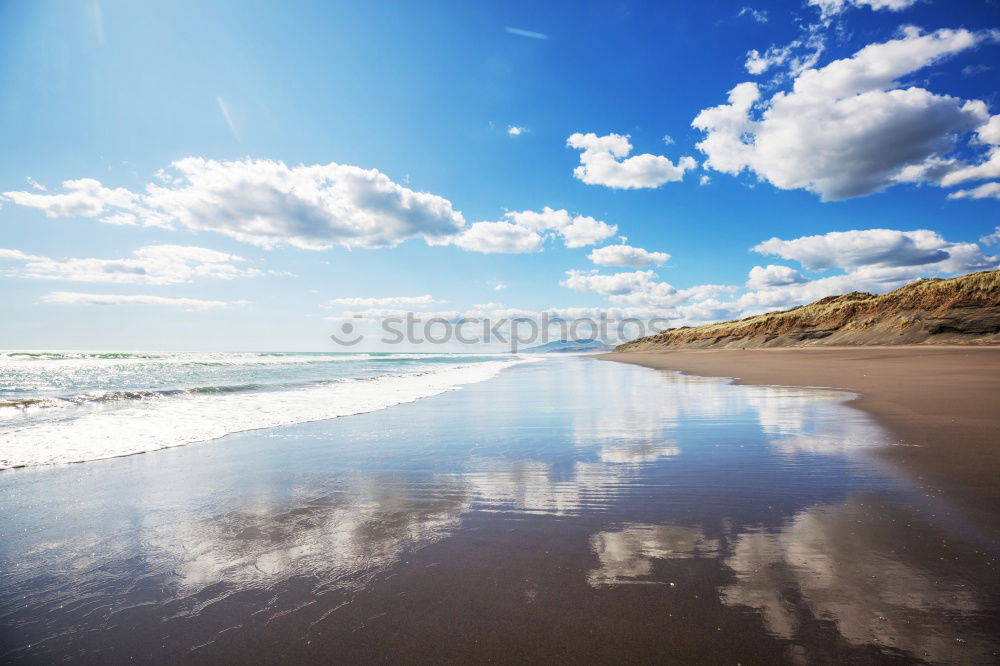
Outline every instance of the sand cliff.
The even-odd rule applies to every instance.
[[[973,273],[950,279],[922,279],[880,296],[859,292],[826,297],[812,303],[787,310],[757,315],[737,320],[699,326],[671,329],[619,345],[614,351],[629,352],[684,348],[746,348],[918,344],[1000,344],[1000,270]]]

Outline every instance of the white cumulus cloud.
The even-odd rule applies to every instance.
[[[981,268],[990,262],[979,261],[982,256],[976,243],[950,243],[935,232],[927,230],[903,231],[884,229],[871,229],[829,233],[786,240],[772,238],[753,247],[753,251],[767,255],[774,255],[799,262],[803,267],[813,270],[867,266],[894,267],[936,264],[957,258],[956,271]]]
[[[749,74],[758,75],[775,66],[784,64],[790,56],[792,51],[790,46],[786,46],[780,47],[771,45],[763,54],[755,48],[747,53],[747,58],[745,62],[745,68]]]
[[[656,281],[653,270],[625,272],[608,275],[600,274],[594,271],[569,270],[560,285],[576,291],[594,293],[607,297],[609,301],[616,304],[637,307],[665,308],[682,305],[694,301],[709,299],[717,295],[734,291],[735,287],[723,285],[700,285],[680,290],[665,282]]]
[[[560,237],[566,247],[573,248],[588,246],[607,239],[617,233],[618,227],[588,216],[573,215],[564,209],[556,210],[545,206],[542,211],[513,211],[505,213],[503,221],[491,222],[478,222],[452,240],[463,249],[487,253],[523,253],[541,250],[546,237],[553,235]]]
[[[997,226],[993,233],[984,236],[979,239],[979,242],[985,245],[994,245],[1000,243],[1000,226]]]
[[[69,292],[51,292],[42,297],[43,302],[51,304],[72,305],[150,305],[178,307],[190,310],[205,310],[247,305],[248,301],[220,301],[178,297],[180,298],[141,295],[98,294]]]
[[[5,271],[6,275],[22,278],[92,282],[168,285],[190,282],[197,278],[230,279],[265,275],[263,270],[239,266],[246,260],[238,256],[201,247],[169,245],[153,245],[136,250],[131,258],[119,259],[79,258],[58,259],[26,254],[16,250],[0,250],[0,261],[17,262],[19,266]]]
[[[767,10],[756,9],[747,6],[743,6],[737,15],[741,17],[744,16],[748,16],[758,23],[766,23],[768,20]]]
[[[465,231],[454,239],[454,244],[463,249],[483,253],[526,253],[539,251],[543,245],[543,237],[531,229],[509,222],[500,221],[496,222],[477,222],[473,224]]]
[[[326,302],[328,306],[345,306],[375,308],[379,307],[394,308],[402,307],[421,308],[434,304],[443,303],[447,301],[435,300],[431,294],[409,297],[381,297],[377,298],[367,297],[348,297],[332,299]]]
[[[856,291],[883,293],[921,277],[934,277],[998,268],[1000,258],[986,255],[977,243],[949,242],[938,233],[926,230],[906,231],[873,229],[831,233],[788,240],[773,238],[752,248],[756,252],[773,255],[799,262],[804,268],[812,270],[835,270],[841,273],[812,280],[805,279],[796,271],[787,267],[770,266],[765,269],[754,267],[747,285],[752,289],[733,303],[734,309],[743,315],[807,303],[826,296]]]
[[[123,188],[106,188],[96,179],[84,178],[73,180],[67,180],[62,183],[65,192],[58,194],[40,194],[33,192],[18,191],[4,192],[3,196],[16,204],[41,210],[49,217],[96,217],[108,210],[133,210],[139,206],[140,196]]]
[[[704,284],[681,289],[659,280],[651,269],[605,275],[596,271],[570,270],[560,285],[576,291],[604,296],[612,306],[606,310],[628,311],[633,317],[666,319],[671,326],[695,325],[797,306],[828,296],[856,291],[884,293],[921,277],[940,277],[1000,267],[1000,257],[987,255],[977,243],[949,241],[937,233],[925,230],[907,231],[872,229],[840,232],[789,239],[772,238],[755,246],[754,251],[797,262],[804,270],[825,272],[824,276],[814,279],[792,266],[770,264],[751,268],[745,285]],[[981,239],[982,243],[1000,242],[999,227],[997,232]]]
[[[18,261],[16,262],[40,259],[42,258],[34,255],[30,255],[18,250],[2,248],[0,248],[0,260],[13,261]]]
[[[841,13],[851,7],[867,7],[873,10],[879,10],[900,11],[913,5],[919,0],[808,0],[809,5],[819,8],[823,17],[827,18]]]
[[[652,270],[619,273],[608,275],[599,274],[595,271],[569,270],[566,278],[561,285],[574,290],[584,292],[592,292],[607,296],[625,296],[641,290],[651,283],[655,274]]]
[[[798,271],[788,266],[778,265],[769,265],[765,267],[759,266],[753,267],[749,273],[747,287],[751,289],[764,289],[777,286],[782,286],[801,283],[807,281]]]
[[[655,188],[665,183],[681,181],[686,170],[697,168],[697,162],[690,156],[681,157],[676,164],[666,157],[649,154],[644,154],[627,157],[633,148],[627,136],[613,133],[605,136],[598,136],[594,133],[575,133],[566,140],[568,146],[582,151],[580,158],[581,165],[574,169],[574,176],[585,183],[623,189]]]
[[[988,146],[988,152],[983,160],[977,164],[957,167],[947,171],[941,178],[941,185],[950,186],[971,181],[993,179],[1000,178],[1000,113],[993,116],[977,130],[977,137],[978,143]],[[958,195],[951,198],[961,198],[968,195]]]
[[[641,268],[661,265],[670,259],[670,255],[663,252],[654,252],[622,243],[622,244],[607,246],[593,250],[587,257],[598,266]]]
[[[562,237],[567,248],[574,248],[588,246],[607,239],[616,234],[618,227],[588,216],[575,216],[570,224],[557,230]]]
[[[1000,182],[990,182],[974,188],[955,191],[949,194],[947,198],[954,199],[960,199],[964,198],[975,199],[985,199],[989,198],[1000,199]]]
[[[161,176],[162,183],[149,183],[143,192],[133,192],[123,188],[107,188],[95,179],[65,180],[63,193],[5,192],[3,196],[19,205],[37,208],[50,217],[88,217],[111,223],[126,223],[217,232],[262,247],[289,245],[309,249],[323,249],[335,246],[373,248],[391,246],[420,235],[429,243],[440,243],[463,229],[464,219],[448,200],[436,195],[414,191],[395,183],[377,170],[337,164],[288,167],[283,162],[264,160],[219,161],[194,157],[177,160]]]
[[[916,28],[907,27],[900,38],[867,46],[850,57],[835,61],[817,69],[806,68],[795,77],[791,89],[764,98],[756,83],[740,83],[729,92],[729,103],[703,110],[691,124],[706,134],[697,147],[707,156],[705,166],[735,176],[746,169],[781,189],[805,189],[819,195],[826,202],[876,193],[899,182],[938,179],[949,167],[945,157],[953,147],[955,136],[980,128],[990,118],[984,102],[933,93],[918,86],[900,84],[900,78],[996,37],[991,33],[944,29],[925,34]]]

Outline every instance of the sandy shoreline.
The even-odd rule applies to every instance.
[[[692,350],[601,354],[598,358],[705,376],[734,377],[738,383],[845,389],[860,394],[850,404],[871,414],[903,445],[885,449],[881,455],[896,464],[930,492],[941,493],[961,504],[974,520],[996,535],[1000,534],[1000,347],[959,347],[901,346],[897,347],[756,349],[752,350]]]

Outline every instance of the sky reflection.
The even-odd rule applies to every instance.
[[[137,625],[180,657],[251,629],[264,637],[271,622],[295,620],[281,641],[320,640],[349,609],[375,594],[421,596],[420,577],[393,583],[414,559],[443,573],[482,560],[497,580],[532,581],[530,604],[544,607],[549,550],[516,541],[517,525],[562,529],[558,547],[579,585],[577,607],[601,606],[601,595],[621,587],[649,596],[632,608],[639,623],[653,621],[641,609],[660,595],[692,593],[719,616],[752,614],[760,635],[796,648],[795,654],[829,654],[828,635],[842,644],[944,662],[988,656],[995,650],[996,584],[982,554],[930,525],[865,452],[885,441],[882,431],[835,392],[744,386],[586,359],[559,359],[515,368],[464,390],[377,413],[232,437],[216,444],[6,476],[0,575],[0,620],[13,648],[2,656],[7,660],[57,658],[76,650],[109,658],[129,656],[127,637],[107,648],[107,636],[132,636]],[[430,596],[425,604],[445,622],[455,608]],[[444,592],[455,603],[478,592],[463,587]],[[512,546],[526,563],[490,557]],[[73,502],[61,502],[52,489],[72,489]]]

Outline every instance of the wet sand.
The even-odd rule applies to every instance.
[[[842,392],[753,386],[585,358],[555,358],[508,368],[495,378],[438,396],[356,416],[243,433],[210,442],[83,464],[0,472],[0,662],[7,663],[547,663],[995,663],[1000,653],[1000,584],[996,574],[997,551],[957,529],[963,514],[912,488],[869,452],[887,446],[886,432],[867,413],[844,406]]]
[[[911,475],[928,493],[942,494],[957,501],[996,538],[1000,533],[1000,347],[957,347],[903,346],[855,348],[797,348],[742,350],[689,350],[604,354],[596,357],[701,376],[731,377],[743,384],[836,388],[860,394],[850,404],[871,414],[891,432],[898,446],[884,448],[879,453]]]

